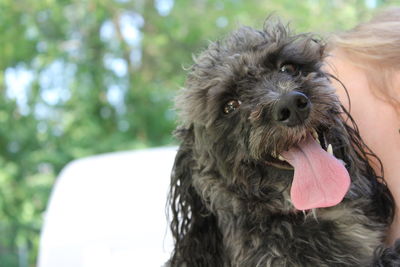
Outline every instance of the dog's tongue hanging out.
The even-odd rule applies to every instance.
[[[291,189],[291,199],[294,206],[299,210],[307,210],[315,208],[329,207],[337,204],[341,202],[348,190],[350,185],[350,178],[348,172],[341,162],[332,155],[325,151],[321,147],[313,138],[310,133],[305,140],[296,146],[292,147],[289,151],[283,152],[282,155],[294,168],[294,176]]]

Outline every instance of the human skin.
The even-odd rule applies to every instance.
[[[353,60],[349,59],[344,52],[334,50],[327,59],[327,71],[337,77],[347,88],[351,103],[350,108],[350,113],[358,126],[361,136],[370,149],[377,155],[383,164],[384,172],[384,178],[395,200],[396,207],[394,220],[389,230],[388,234],[387,243],[392,244],[398,238],[400,238],[400,129],[400,116],[396,111],[392,104],[384,101],[382,97],[377,97],[378,93],[378,89],[368,81],[367,75],[363,69],[355,64]],[[349,111],[349,100],[343,86],[338,82],[333,80],[333,85],[337,88],[337,93],[344,107]],[[393,77],[392,84],[400,96],[400,71],[396,71]],[[376,162],[372,162],[376,172],[381,175],[382,174]],[[378,71],[380,70],[379,66],[372,66]]]

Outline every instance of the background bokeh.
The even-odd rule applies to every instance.
[[[296,31],[314,31],[323,36],[330,32],[347,29],[368,18],[379,8],[400,3],[396,1],[372,0],[301,0],[84,0],[0,0],[0,266],[19,267],[35,266],[40,232],[47,201],[56,176],[67,163],[75,159],[99,153],[173,144],[171,133],[175,125],[176,115],[172,108],[172,101],[176,91],[184,84],[184,67],[190,65],[192,55],[197,53],[208,44],[209,40],[220,38],[231,29],[243,25],[261,27],[266,16],[272,12],[289,22]]]

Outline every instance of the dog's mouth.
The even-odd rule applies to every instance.
[[[350,185],[350,177],[342,161],[336,158],[333,154],[333,147],[328,142],[323,131],[313,129],[305,134],[298,143],[289,148],[285,151],[279,153],[273,153],[266,161],[267,164],[283,169],[293,169],[294,171],[290,195],[293,205],[300,210],[307,210],[315,208],[329,207],[336,205],[342,201],[348,190]]]
[[[312,129],[308,132],[303,137],[299,139],[302,140],[306,139],[307,135],[310,134],[313,138],[321,147],[324,150],[330,154],[333,155],[333,146],[330,144],[328,144],[328,141],[325,136],[325,131],[321,129],[315,130],[317,129]],[[286,170],[293,170],[293,166],[289,164],[289,163],[281,154],[274,151],[265,159],[265,163],[274,167]]]

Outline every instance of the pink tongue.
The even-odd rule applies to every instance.
[[[321,147],[313,138],[310,133],[303,142],[287,151],[281,154],[294,168],[294,176],[291,189],[291,199],[294,206],[299,210],[306,210],[316,208],[328,207],[333,206],[341,202],[348,190],[350,185],[350,178],[347,171],[341,162],[321,148]]]

